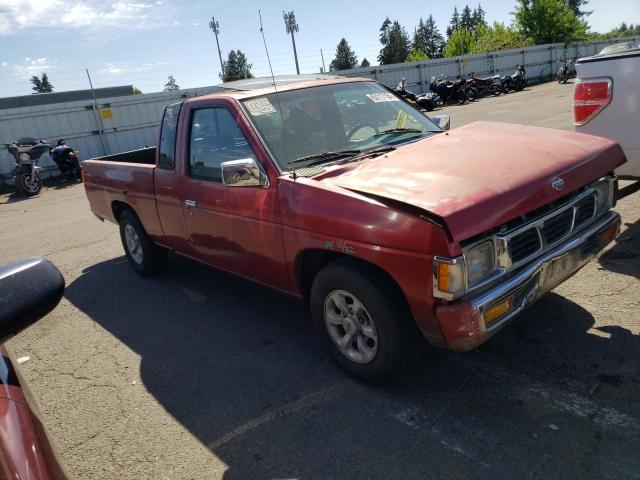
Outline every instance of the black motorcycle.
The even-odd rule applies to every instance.
[[[491,77],[481,78],[475,77],[474,71],[469,76],[467,82],[477,93],[478,97],[485,96],[489,94],[496,96],[500,95],[502,92],[502,87],[500,81],[500,76],[496,75]]]
[[[63,144],[51,150],[50,155],[62,173],[63,177],[72,179],[82,181],[82,171],[77,152],[72,148]]]
[[[556,76],[558,83],[563,84],[567,83],[568,79],[576,75],[576,71],[571,66],[574,61],[570,59],[568,60],[559,60],[556,62],[561,64]]]
[[[42,168],[37,165],[41,156],[51,150],[51,145],[45,141],[32,138],[22,138],[6,145],[9,152],[14,158],[16,162],[12,174],[15,180],[16,187],[19,192],[25,195],[30,196],[36,195],[41,191],[43,184],[41,176]]]
[[[468,100],[464,90],[467,81],[463,78],[453,82],[449,81],[446,79],[441,79],[437,81],[433,80],[429,86],[429,90],[440,97],[443,104],[463,104]]]
[[[502,77],[503,90],[504,88],[507,91],[519,91],[523,90],[526,86],[526,81],[525,76],[526,70],[522,65],[518,65],[515,73],[509,76]]]
[[[438,95],[430,92],[428,93],[416,95],[416,94],[406,89],[406,80],[403,78],[401,82],[397,86],[395,90],[396,92],[411,103],[413,103],[422,110],[431,111],[442,103]]]

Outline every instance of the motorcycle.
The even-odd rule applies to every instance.
[[[496,75],[491,77],[483,78],[479,78],[475,77],[475,73],[473,71],[468,78],[468,82],[477,92],[478,96],[485,96],[489,94],[496,96],[500,95],[502,92],[502,87],[500,81],[500,76]]]
[[[82,171],[77,151],[72,148],[65,145],[60,145],[50,151],[50,155],[62,173],[64,177],[82,181]]]
[[[467,97],[464,91],[466,82],[464,78],[458,80],[454,82],[449,81],[446,79],[440,79],[437,81],[433,78],[429,86],[429,90],[440,97],[443,104],[465,104]]]
[[[568,60],[559,60],[556,62],[561,64],[556,76],[558,83],[563,84],[567,83],[568,79],[576,75],[575,69],[571,69],[571,65],[574,61],[570,59]]]
[[[416,104],[421,110],[431,111],[442,103],[438,95],[430,92],[428,93],[418,95],[406,89],[406,80],[403,78],[401,82],[397,86],[395,90],[398,94],[410,102]]]
[[[524,66],[518,65],[515,73],[509,76],[503,77],[503,82],[504,88],[507,88],[508,90],[519,91],[523,90],[526,86],[526,82],[525,75],[526,72]]]
[[[32,138],[21,138],[6,145],[9,152],[14,158],[16,162],[12,174],[15,180],[16,187],[20,193],[29,196],[37,195],[41,191],[43,184],[41,176],[42,168],[37,165],[40,158],[44,153],[48,153],[51,149],[51,145],[43,140],[39,140]]]

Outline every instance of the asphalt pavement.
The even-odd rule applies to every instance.
[[[640,192],[620,201],[616,209],[623,215],[623,232],[605,253],[540,301],[474,353],[458,354],[423,346],[400,382],[384,388],[364,386],[342,373],[316,343],[306,306],[282,294],[172,255],[165,275],[151,279],[138,277],[126,263],[115,224],[101,223],[91,215],[82,185],[58,184],[29,200],[12,194],[0,196],[0,262],[36,255],[46,256],[60,268],[68,284],[64,300],[48,317],[7,343],[16,356],[28,355],[32,359],[20,366],[65,465],[77,479],[472,479],[639,479],[640,470]],[[454,127],[480,118],[571,129],[571,86],[552,83],[446,110]]]

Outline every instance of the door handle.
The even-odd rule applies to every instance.
[[[195,207],[197,206],[197,202],[195,200],[191,200],[187,199],[186,201],[185,199],[185,205],[188,207]]]

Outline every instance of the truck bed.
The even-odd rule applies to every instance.
[[[87,196],[94,214],[103,220],[108,220],[117,223],[116,213],[119,203],[128,205],[135,209],[147,232],[151,235],[161,234],[161,229],[157,213],[154,191],[155,147],[132,151],[83,161],[83,177]]]
[[[633,49],[621,53],[602,56],[595,56],[578,59],[576,66],[578,79],[584,79],[606,77],[612,79],[612,89],[611,102],[593,118],[584,125],[575,127],[576,132],[585,133],[609,138],[619,143],[624,151],[628,161],[616,170],[616,174],[622,178],[626,177],[640,179],[640,140],[638,136],[638,125],[640,121],[640,116],[638,112],[637,87],[637,73],[640,69],[640,49]]]
[[[146,147],[144,148],[131,151],[90,159],[96,161],[125,162],[126,163],[137,163],[151,165],[155,165],[156,151],[157,147]]]

